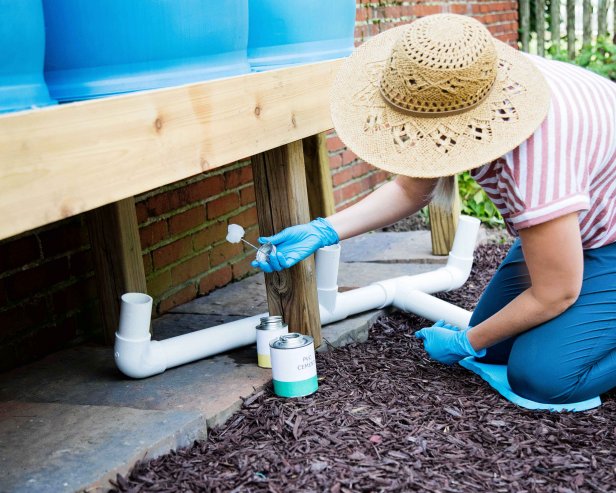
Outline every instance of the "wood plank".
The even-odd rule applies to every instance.
[[[567,44],[567,55],[569,59],[573,60],[576,54],[575,43],[575,0],[566,0],[566,22]]]
[[[550,12],[551,22],[550,26],[551,32],[551,44],[554,55],[560,53],[560,0],[552,0],[550,4]]]
[[[308,137],[303,139],[304,160],[305,164],[308,196],[310,213],[310,218],[322,217],[326,217],[335,213],[335,206],[329,156],[327,148],[327,134],[323,132],[316,135]]]
[[[591,0],[583,0],[583,46],[590,46],[592,41],[592,7]]]
[[[309,208],[307,195],[302,140],[253,156],[252,161],[260,235],[268,236],[276,233],[289,226],[309,221]],[[314,337],[315,348],[321,344],[321,329],[316,287],[314,259],[311,257],[290,268],[277,273],[265,274],[269,312],[273,315],[282,315],[291,332],[299,332]]]
[[[535,19],[536,23],[537,45],[537,54],[540,56],[544,56],[545,52],[545,0],[535,0]]]
[[[332,127],[328,98],[331,83],[341,60],[324,62],[218,80],[58,106],[0,116],[0,235],[0,239],[140,193],[324,131]]]
[[[530,0],[519,0],[520,25],[520,29],[521,49],[526,52],[530,51],[529,50],[530,30]]]
[[[443,199],[439,204],[432,202],[429,205],[429,211],[432,246],[432,253],[435,255],[447,255],[451,250],[461,211],[461,204],[459,194],[458,180],[454,178],[452,190],[448,197],[443,197]]]
[[[115,332],[118,326],[121,295],[127,292],[140,292],[145,293],[147,290],[134,198],[132,197],[92,210],[86,214],[86,221],[89,233],[95,269],[95,279],[97,286],[101,316],[104,329],[104,339],[106,344],[113,344]]]

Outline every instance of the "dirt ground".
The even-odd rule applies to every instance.
[[[368,341],[316,355],[320,389],[312,396],[296,399],[277,398],[270,387],[246,399],[243,406],[223,427],[213,430],[207,440],[150,461],[138,463],[127,477],[118,477],[111,491],[134,492],[227,492],[365,492],[390,491],[469,492],[616,492],[616,390],[604,396],[601,408],[581,413],[555,413],[525,410],[507,402],[478,377],[458,366],[448,367],[429,360],[413,333],[429,323],[414,316],[394,313],[375,322]],[[440,296],[470,310],[506,251],[505,245],[480,246],[471,276],[464,288]]]

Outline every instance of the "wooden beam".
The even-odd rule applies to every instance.
[[[592,7],[591,0],[583,0],[583,22],[582,20],[583,28],[583,46],[588,47],[592,44],[592,13],[593,9]]]
[[[260,234],[266,236],[276,233],[289,226],[309,221],[309,208],[307,195],[302,140],[253,156],[252,161]],[[311,257],[279,273],[265,274],[269,312],[273,315],[282,315],[291,332],[300,332],[314,337],[315,347],[321,345],[320,319],[316,288],[314,259]]]
[[[451,250],[461,210],[461,204],[459,194],[459,189],[456,177],[453,178],[453,187],[448,197],[444,197],[440,204],[430,202],[429,207],[430,224],[432,244],[432,251],[434,255],[447,255]]]
[[[316,135],[308,137],[303,139],[303,147],[310,215],[311,218],[322,217],[326,217],[335,213],[335,206],[329,156],[327,148],[327,134],[323,132]]]
[[[121,295],[127,292],[146,292],[147,288],[142,258],[142,253],[133,196],[121,201],[95,209],[86,214],[86,221],[89,233],[95,269],[95,278],[99,299],[99,303],[104,330],[104,339],[106,344],[114,344],[114,334],[118,326]]]
[[[303,138],[332,128],[328,94],[335,73],[342,60],[324,62],[182,86],[69,104],[0,116],[0,239],[70,216],[108,204]]]

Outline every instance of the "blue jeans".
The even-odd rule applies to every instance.
[[[501,342],[489,348],[482,362],[508,365],[508,378],[511,388],[520,396],[542,403],[571,403],[589,399],[616,387],[616,242],[603,247],[584,251],[584,269],[582,289],[578,300],[562,314],[519,335]],[[530,286],[530,279],[519,239],[516,240],[482,295],[469,323],[474,326],[491,316]]]

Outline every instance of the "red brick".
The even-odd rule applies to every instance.
[[[186,237],[157,249],[152,252],[154,269],[157,270],[178,260],[188,255],[192,252],[192,241],[190,237]]]
[[[202,278],[199,284],[199,294],[204,295],[209,293],[216,288],[223,287],[232,281],[232,269],[230,265],[226,265],[208,274],[206,277]]]
[[[69,266],[66,256],[59,259],[44,263],[35,267],[16,273],[10,277],[5,279],[7,286],[7,291],[10,299],[14,301],[20,300],[33,295],[38,294],[47,290],[53,286],[69,278]]]
[[[239,214],[235,216],[229,217],[228,222],[238,224],[245,228],[245,229],[251,226],[256,225],[258,221],[256,207],[252,207],[245,210]]]
[[[0,279],[0,307],[1,307],[7,303],[8,299],[8,295],[7,293],[5,284],[3,279]]]
[[[152,276],[147,279],[147,291],[151,296],[156,298],[158,297],[170,289],[172,285],[170,269],[165,271],[159,272]]]
[[[240,190],[240,202],[242,206],[243,206],[255,203],[255,190],[253,186],[249,186],[244,188]]]
[[[333,186],[337,187],[349,181],[353,178],[353,171],[351,167],[350,167],[333,174],[332,178]]]
[[[196,297],[197,291],[196,286],[191,284],[192,285],[187,286],[179,291],[161,301],[158,308],[158,313],[161,314],[165,313],[175,307],[182,304],[192,300]]]
[[[84,251],[73,253],[68,257],[70,268],[70,275],[77,277],[81,277],[88,274],[93,271],[94,267],[93,254],[91,250],[82,250]]]
[[[195,251],[199,251],[207,249],[215,243],[219,242],[225,239],[227,232],[227,225],[225,221],[212,224],[207,228],[197,232],[192,235],[193,247]]]
[[[239,186],[251,183],[253,178],[251,165],[247,165],[230,171],[229,171],[224,174],[225,180],[225,188],[228,190],[239,187]]]
[[[142,259],[144,267],[145,274],[146,276],[150,274],[153,270],[153,264],[152,257],[151,253],[147,253],[142,256]]]
[[[144,201],[139,201],[141,202],[136,202],[135,207],[135,208],[138,224],[141,224],[148,220],[148,211],[146,205]]]
[[[170,235],[175,235],[182,233],[203,224],[205,221],[205,207],[201,205],[178,214],[173,216],[168,219]]]
[[[188,203],[189,203],[188,193],[186,187],[182,187],[177,189],[164,192],[149,198],[145,202],[149,218],[150,217],[156,217],[175,210]]]
[[[0,245],[0,271],[6,271],[18,268],[41,259],[41,254],[37,238],[33,234],[29,234],[21,238],[4,240]]]
[[[470,4],[467,4],[463,3],[461,4],[454,4],[450,6],[450,12],[456,14],[467,14],[471,12]]]
[[[93,278],[89,278],[78,281],[52,294],[52,301],[54,312],[58,314],[64,314],[78,309],[87,303],[96,299],[97,295],[96,285]]]
[[[238,208],[240,204],[238,192],[234,192],[223,196],[208,203],[207,204],[207,219],[210,220],[215,219]]]
[[[241,254],[243,250],[242,246],[239,244],[231,244],[226,242],[222,244],[214,247],[210,252],[210,263],[213,268],[217,266],[225,263],[231,259]]]
[[[438,5],[417,5],[413,10],[415,15],[418,17],[422,17],[442,12],[442,7]]]
[[[212,176],[209,176],[200,181],[194,183],[187,186],[187,190],[188,202],[191,203],[208,199],[213,196],[222,193],[224,190],[224,179],[223,175],[216,175]]]
[[[159,220],[159,221],[152,223],[147,226],[140,228],[139,232],[140,236],[140,241],[142,249],[146,249],[151,247],[164,240],[168,234],[168,226],[166,220]]]
[[[47,258],[58,255],[87,246],[89,242],[87,230],[80,220],[71,220],[62,224],[58,227],[48,230],[39,232],[38,235],[41,245],[43,256]]]
[[[345,148],[345,146],[343,142],[336,136],[332,136],[334,137],[328,137],[327,140],[327,145],[328,151],[337,151]]]
[[[370,9],[371,8],[360,5],[356,10],[356,22],[359,22],[367,20],[370,16]]]
[[[341,188],[342,196],[342,200],[345,201],[350,199],[359,194],[362,190],[362,186],[360,182],[354,182]]]
[[[254,255],[248,255],[248,256],[236,262],[232,263],[233,278],[237,280],[242,278],[249,274],[252,274],[256,272],[255,268],[251,266],[251,261],[255,260],[254,259]]]
[[[206,272],[210,268],[209,261],[209,256],[207,252],[204,252],[181,263],[175,266],[171,270],[172,283],[175,285],[180,284],[188,280],[199,276]]]
[[[42,325],[50,319],[49,312],[49,307],[46,296],[30,299],[20,305],[4,311],[0,311],[0,341],[4,342],[22,330],[29,329]]]
[[[346,165],[351,163],[357,159],[357,155],[352,151],[351,150],[347,150],[342,153],[341,158],[342,156],[342,165]]]

